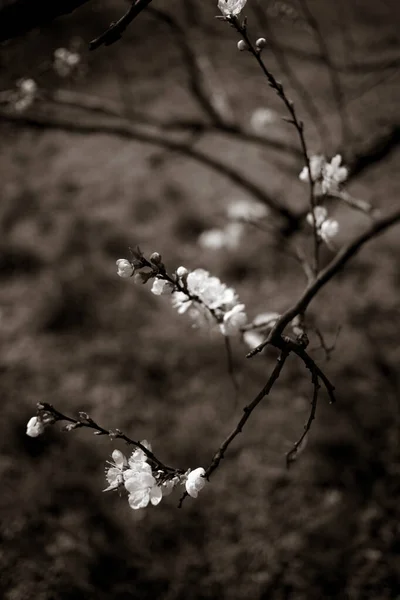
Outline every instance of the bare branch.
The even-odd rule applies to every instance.
[[[103,45],[107,46],[112,44],[121,39],[122,35],[132,21],[139,15],[141,11],[149,5],[152,0],[132,0],[132,4],[125,14],[117,21],[110,24],[110,27],[102,34],[97,38],[91,41],[89,45],[89,50],[94,50]]]
[[[66,421],[73,426],[67,429],[66,431],[79,428],[88,428],[94,430],[95,435],[106,435],[112,439],[121,439],[129,445],[133,445],[143,451],[154,466],[164,471],[177,472],[177,469],[168,466],[164,464],[149,450],[140,442],[131,439],[118,429],[113,431],[104,428],[96,423],[90,416],[85,413],[81,412],[78,419],[67,416],[57,410],[49,403],[42,402],[37,404],[38,412],[43,418],[45,422],[54,422]]]
[[[313,375],[312,381],[314,388],[313,395],[311,403],[311,408],[309,416],[305,425],[304,426],[304,430],[301,436],[295,443],[292,449],[287,453],[286,458],[286,463],[288,468],[297,458],[302,447],[302,444],[305,440],[311,428],[312,423],[315,418],[316,411],[318,398],[318,392],[320,387],[317,375]]]
[[[13,122],[40,128],[59,129],[81,134],[91,133],[115,135],[147,144],[161,147],[188,157],[220,174],[264,204],[268,206],[275,215],[283,219],[289,230],[296,230],[299,224],[297,216],[266,193],[264,189],[235,168],[230,166],[211,156],[207,153],[196,149],[187,144],[164,137],[157,131],[149,131],[124,120],[117,120],[98,122],[93,122],[85,120],[67,119],[63,117],[53,116],[18,114],[4,111],[0,113],[0,120]]]

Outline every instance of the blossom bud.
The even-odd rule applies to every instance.
[[[199,491],[204,487],[206,483],[206,479],[204,478],[205,472],[204,468],[200,467],[192,471],[188,474],[187,479],[185,485],[187,493],[193,498],[197,498]]]
[[[177,276],[182,279],[188,276],[188,271],[185,267],[181,266],[176,270],[176,272]]]
[[[248,47],[247,43],[243,40],[239,40],[237,44],[237,47],[239,51],[243,51],[248,50]]]
[[[44,432],[44,425],[41,419],[35,416],[28,421],[27,425],[26,434],[31,437],[36,437],[40,435]]]
[[[134,268],[130,262],[126,259],[119,259],[116,261],[117,269],[117,275],[123,278],[127,278],[131,277],[134,271]]]
[[[150,261],[154,264],[156,265],[160,265],[162,263],[162,259],[161,255],[157,252],[153,252],[150,257]]]
[[[261,50],[262,49],[266,46],[267,42],[265,38],[261,37],[262,38],[257,39],[256,43],[256,47]]]

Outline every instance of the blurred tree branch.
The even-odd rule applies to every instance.
[[[0,43],[26,33],[35,28],[48,24],[56,18],[69,13],[90,1],[88,0],[0,0]]]

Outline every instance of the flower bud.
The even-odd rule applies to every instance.
[[[44,432],[44,425],[41,419],[35,416],[29,420],[27,425],[26,434],[30,437],[36,437],[40,435]]]
[[[119,259],[116,261],[117,269],[117,275],[123,278],[127,278],[131,277],[134,271],[134,268],[130,262],[126,259]]]
[[[265,38],[262,37],[258,39],[257,40],[255,44],[257,48],[261,50],[262,49],[266,46],[267,42]]]
[[[243,51],[248,50],[248,47],[247,43],[243,40],[239,40],[237,44],[237,47],[239,51]]]
[[[188,271],[185,267],[181,266],[176,270],[176,272],[177,276],[182,279],[188,276]]]
[[[150,261],[154,264],[156,265],[160,265],[162,263],[162,259],[161,255],[157,252],[153,252],[150,257]]]

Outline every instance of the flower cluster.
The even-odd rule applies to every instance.
[[[153,278],[151,292],[156,295],[172,294],[172,304],[177,309],[179,314],[188,313],[197,326],[203,326],[213,329],[217,328],[225,336],[236,335],[247,321],[244,304],[239,303],[236,292],[224,284],[216,277],[211,276],[205,269],[196,269],[190,273],[184,266],[179,267],[173,275],[168,275],[160,255],[156,252],[151,255],[148,262],[138,248],[133,254],[133,260],[121,259],[116,260],[118,275],[123,278],[133,277],[136,283],[146,283]]]
[[[81,61],[81,57],[79,53],[71,51],[65,48],[60,47],[55,50],[54,54],[53,67],[56,73],[61,77],[68,77],[76,70],[79,65]]]
[[[174,293],[173,298],[173,304],[180,314],[187,312],[198,326],[207,326],[212,328],[217,325],[223,335],[228,336],[237,334],[247,321],[244,304],[240,304],[236,293],[233,289],[228,287],[217,278],[212,276],[205,269],[197,269],[182,277],[182,290]]]
[[[310,157],[310,166],[311,176],[314,183],[314,191],[316,195],[322,195],[337,194],[340,188],[340,185],[348,178],[348,168],[341,166],[342,158],[339,154],[332,158],[328,163],[323,155],[315,155]],[[309,175],[308,168],[304,167],[299,175],[300,181],[309,182]]]
[[[315,206],[313,213],[308,213],[306,219],[308,224],[312,227],[314,227],[314,221],[318,237],[323,241],[329,246],[331,241],[337,234],[339,230],[339,225],[337,221],[328,217],[327,209],[322,206]]]
[[[110,491],[124,488],[128,493],[128,500],[130,507],[134,510],[147,507],[150,503],[155,506],[159,504],[164,496],[169,495],[178,484],[185,485],[187,493],[194,498],[198,497],[198,492],[203,488],[206,482],[204,477],[205,472],[203,468],[198,468],[183,474],[168,475],[161,470],[154,470],[148,461],[147,455],[141,448],[137,448],[128,459],[120,450],[113,450],[112,458],[106,471],[106,479],[109,486],[103,491]],[[151,452],[151,445],[144,439],[140,444]]]
[[[37,96],[38,91],[38,87],[36,83],[33,79],[29,78],[24,78],[17,81],[15,94],[13,94],[13,105],[14,109],[18,112],[22,112],[28,109],[32,105],[35,100]]]

